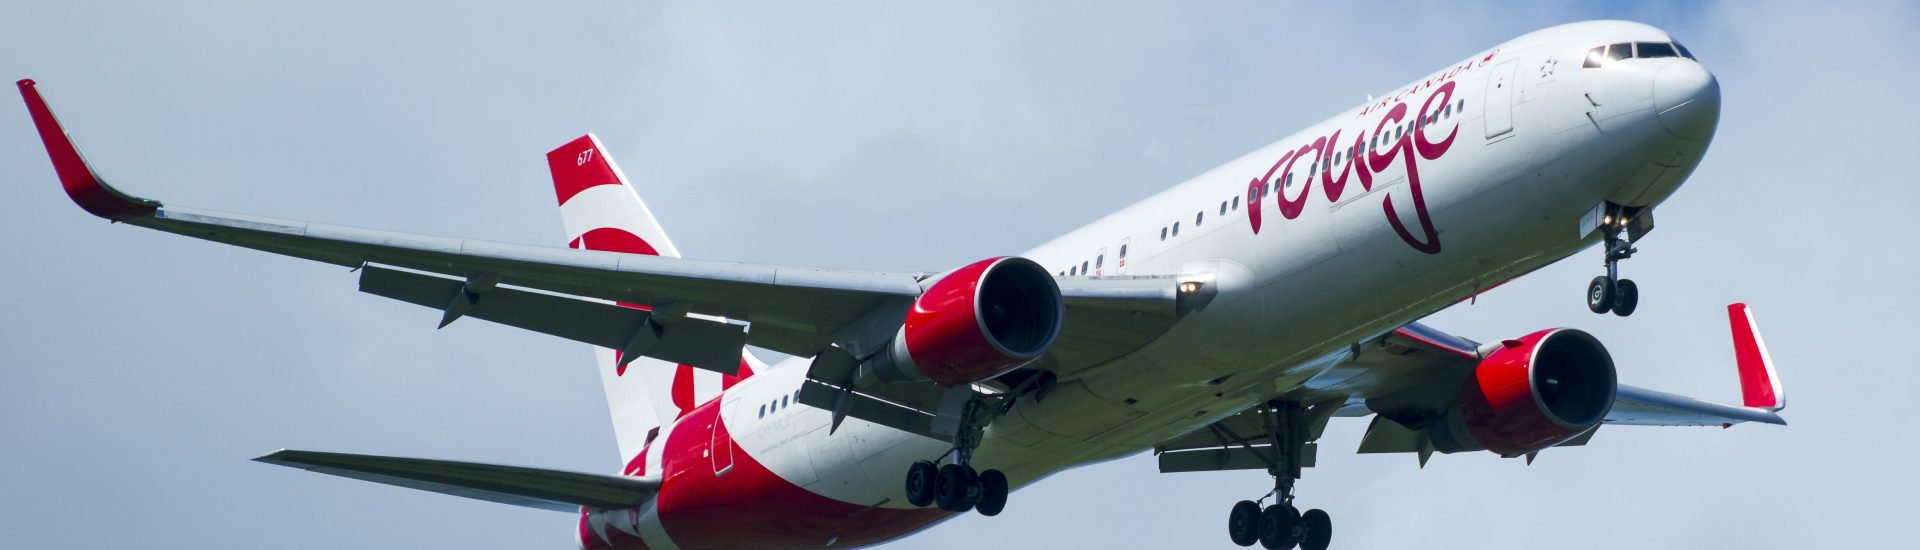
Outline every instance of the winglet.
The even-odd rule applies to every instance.
[[[162,205],[156,201],[130,196],[115,189],[101,180],[83,158],[38,91],[35,82],[30,79],[17,81],[18,86],[56,172],[67,194],[80,207],[93,215],[115,221],[123,221],[149,215]]]
[[[1785,408],[1785,397],[1780,379],[1748,306],[1742,302],[1728,305],[1728,310],[1736,359],[1743,397],[1743,404],[1748,407],[1779,411]]]

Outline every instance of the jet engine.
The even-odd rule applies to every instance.
[[[1609,354],[1596,338],[1576,329],[1548,329],[1500,343],[1499,348],[1486,356],[1461,388],[1459,398],[1442,421],[1427,430],[1435,449],[1445,453],[1485,450],[1512,457],[1542,450],[1573,438],[1595,427],[1611,409],[1617,389],[1616,374]]]
[[[986,380],[1028,364],[1048,351],[1060,333],[1065,305],[1052,275],[1034,261],[1017,257],[999,257],[976,262],[942,275],[914,301],[902,325],[885,348],[867,361],[874,374],[884,381],[930,380],[944,388]]]

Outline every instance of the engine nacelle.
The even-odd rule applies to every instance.
[[[1435,449],[1446,453],[1487,450],[1509,457],[1538,451],[1566,441],[1595,427],[1611,409],[1617,390],[1616,373],[1609,354],[1596,338],[1582,331],[1571,329],[1548,329],[1502,343],[1498,349],[1485,357],[1464,385],[1456,405],[1449,410],[1443,422],[1435,424],[1427,431]]]
[[[1030,363],[1048,351],[1060,333],[1065,305],[1052,275],[1034,261],[1018,257],[999,257],[976,262],[943,275],[914,301],[901,328],[883,350],[868,360],[867,366],[883,381],[929,380],[945,388],[987,380]]]

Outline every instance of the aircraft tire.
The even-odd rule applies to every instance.
[[[935,478],[935,501],[942,510],[953,512],[966,512],[972,509],[974,504],[971,494],[976,477],[970,468],[954,464],[940,466]]]
[[[994,469],[989,469],[979,474],[978,481],[980,488],[980,499],[975,505],[975,510],[986,516],[996,516],[1003,510],[1006,503],[1009,491],[1009,486],[1007,478],[1001,471]]]
[[[1289,550],[1295,547],[1299,541],[1299,527],[1301,519],[1298,511],[1289,505],[1277,504],[1266,507],[1262,512],[1260,518],[1258,539],[1263,548],[1270,550]]]
[[[1611,279],[1603,275],[1595,277],[1590,283],[1586,295],[1587,305],[1594,314],[1605,314],[1613,307],[1615,300],[1615,284]]]
[[[1622,317],[1630,316],[1637,308],[1638,295],[1637,284],[1628,279],[1621,279],[1616,283],[1612,306],[1612,312],[1616,315]]]
[[[1252,547],[1258,540],[1261,511],[1258,505],[1251,501],[1244,500],[1235,504],[1230,513],[1228,529],[1230,538],[1234,544],[1244,547]]]
[[[1304,533],[1301,538],[1300,545],[1301,550],[1327,550],[1330,544],[1332,529],[1330,515],[1319,509],[1312,509],[1302,514],[1301,519]]]
[[[935,499],[935,479],[937,475],[937,469],[931,461],[917,461],[910,466],[906,478],[906,496],[909,503],[917,507],[924,507],[933,503]]]

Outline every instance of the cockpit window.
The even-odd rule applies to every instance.
[[[1620,60],[1632,58],[1632,45],[1629,43],[1621,43],[1608,46],[1607,58],[1611,60]]]
[[[1638,43],[1624,43],[1595,47],[1587,52],[1582,68],[1599,68],[1611,61],[1639,58],[1657,58],[1680,57],[1695,59],[1689,50],[1677,42],[1640,42]]]
[[[1679,57],[1671,43],[1643,42],[1636,44],[1636,57],[1641,58],[1652,58]]]
[[[1677,41],[1673,43],[1673,45],[1682,57],[1689,59],[1696,59],[1692,53],[1683,45]]]

